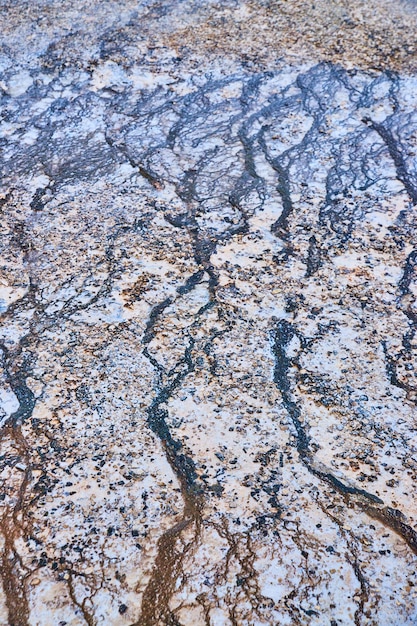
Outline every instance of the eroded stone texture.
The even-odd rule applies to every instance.
[[[1,574],[0,623],[5,626],[151,625],[214,626],[226,625],[409,626],[417,622],[416,404],[417,252],[416,206],[417,84],[415,76],[369,65],[360,69],[316,58],[277,59],[266,69],[233,55],[197,56],[190,33],[179,51],[178,34],[185,32],[180,16],[197,23],[212,4],[167,3],[165,7],[143,2],[140,6],[86,3],[84,21],[79,9],[27,6],[28,15],[15,31],[17,5],[11,6],[3,53],[1,249]],[[153,49],[148,34],[158,15],[162,19]],[[260,2],[258,21],[278,8]],[[19,32],[28,48],[18,50]]]

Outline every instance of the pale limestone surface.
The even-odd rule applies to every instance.
[[[316,5],[263,2],[176,2],[2,3],[4,27],[0,61],[2,170],[0,295],[1,553],[0,625],[5,626],[125,625],[218,626],[228,625],[411,626],[417,622],[417,359],[417,164],[417,84],[411,40],[414,26],[413,4],[383,2]],[[337,27],[348,47],[331,48]],[[375,24],[383,18],[384,33],[375,45]]]

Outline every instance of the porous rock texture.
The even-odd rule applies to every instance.
[[[0,56],[1,122],[0,343],[1,366],[0,625],[5,626],[286,626],[411,626],[417,624],[417,333],[417,125],[416,4],[387,0],[355,1],[189,0],[102,2],[3,1]]]

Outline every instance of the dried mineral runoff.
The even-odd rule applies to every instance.
[[[1,213],[0,306],[1,406],[0,626],[414,626],[417,622],[417,305],[417,5],[399,0],[165,0],[112,1],[2,0],[0,57]]]

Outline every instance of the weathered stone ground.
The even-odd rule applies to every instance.
[[[5,626],[262,626],[411,626],[417,624],[417,334],[417,123],[416,4],[381,0],[368,2],[300,1],[50,2],[2,2],[0,64],[2,169],[0,294],[1,414],[0,625]]]

